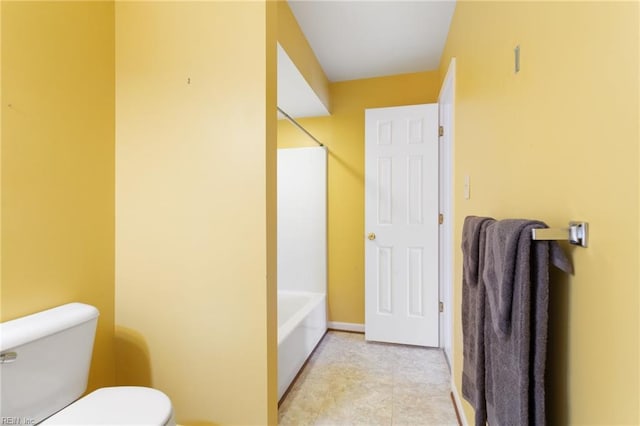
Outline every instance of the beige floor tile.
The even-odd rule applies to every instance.
[[[441,350],[370,342],[365,342],[362,334],[338,332],[328,332],[301,373],[280,407],[279,420],[281,425],[324,425],[331,426],[354,425],[410,425],[415,426],[456,424],[455,413],[449,396],[450,388],[449,371]]]
[[[454,426],[458,424],[456,417],[450,406],[451,400],[445,397],[436,397],[425,407],[410,409],[394,408],[393,425],[422,426],[442,426],[449,425]],[[450,405],[444,407],[445,402]]]
[[[428,386],[423,384],[413,384],[394,387],[394,392],[393,425],[413,425],[417,426],[436,425],[456,425],[457,421],[450,397],[448,394],[435,395],[429,391]]]
[[[284,426],[294,426],[313,425],[318,413],[314,410],[310,410],[302,404],[294,403],[286,404],[282,404],[279,411],[279,425]]]

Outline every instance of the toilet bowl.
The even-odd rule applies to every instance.
[[[90,425],[97,424],[120,425],[160,425],[164,426],[175,425],[170,400],[164,393],[154,389],[143,387],[122,386],[101,388],[80,399],[43,421],[40,425]]]
[[[81,398],[86,389],[98,314],[96,307],[80,303],[71,303],[0,324],[0,418],[18,424],[65,425],[138,425],[175,426],[175,421],[170,399],[161,391],[145,387],[128,386],[100,388]]]

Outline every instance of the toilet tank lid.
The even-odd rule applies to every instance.
[[[0,323],[0,352],[15,348],[22,345],[75,326],[97,318],[99,314],[98,309],[93,306],[81,303],[71,303],[8,321]]]

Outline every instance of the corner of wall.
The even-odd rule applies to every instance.
[[[116,2],[116,90],[117,150],[116,227],[118,379],[151,384],[171,397],[178,422],[188,424],[277,424],[277,371],[275,203],[276,141],[276,10],[270,0],[244,2]],[[181,347],[180,366],[176,371],[175,347]],[[126,371],[129,365],[140,365],[141,371]]]

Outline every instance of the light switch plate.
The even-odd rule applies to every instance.
[[[469,175],[465,175],[464,182],[464,198],[467,200],[471,199],[470,198],[470,177]]]

